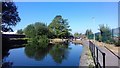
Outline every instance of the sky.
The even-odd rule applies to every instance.
[[[64,19],[68,19],[68,20],[70,27],[73,30],[71,31],[74,35],[75,32],[84,33],[88,29],[92,29],[93,33],[99,32],[99,25],[102,24],[107,25],[111,28],[117,28],[118,26],[118,3],[116,2],[15,2],[15,3],[18,8],[19,15],[21,19],[21,20],[14,28],[13,26],[13,30],[24,29],[27,25],[32,24],[36,22],[42,22],[47,23],[48,26],[52,21],[56,15],[61,15]]]
[[[118,2],[120,0],[14,0],[12,1],[19,2]]]

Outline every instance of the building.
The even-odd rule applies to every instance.
[[[119,37],[120,35],[120,27],[117,28],[113,29],[112,30],[112,36],[115,37]]]
[[[17,31],[11,32],[5,32],[1,31],[2,34],[17,34]]]

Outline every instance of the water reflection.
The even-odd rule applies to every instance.
[[[43,60],[47,54],[50,54],[55,62],[58,63],[62,63],[62,60],[66,59],[68,55],[68,50],[67,52],[68,48],[68,43],[66,44],[60,44],[48,45],[48,47],[44,48],[40,47],[42,48],[36,46],[40,46],[32,43],[28,43],[30,44],[26,45],[25,49],[25,53],[27,57],[34,59],[38,61]]]
[[[8,40],[8,38],[2,38],[2,68],[12,68],[13,62],[6,61],[5,59],[10,55],[9,51],[10,49],[19,48],[24,46],[24,44],[27,44],[27,40],[17,40],[17,43],[16,40]]]
[[[79,61],[80,53],[78,54],[77,52],[81,52],[81,48],[82,50],[81,46],[72,44],[73,43],[60,43],[48,45],[48,46],[44,48],[45,47],[38,47],[40,46],[35,43],[29,43],[25,45],[26,46],[22,48],[10,49],[10,52],[9,49],[7,51],[3,51],[8,53],[5,54],[7,54],[6,56],[6,60],[3,60],[3,62],[2,62],[4,67],[7,66],[5,67],[10,68],[12,66],[27,66],[25,65],[30,66],[69,66],[69,65],[73,66],[77,66],[79,63]],[[26,61],[21,61],[24,60]],[[5,57],[3,58],[5,59]],[[16,59],[13,59],[14,58]]]
[[[56,63],[63,63],[61,62],[65,59],[67,59],[68,53],[69,53],[67,49],[68,49],[68,45],[65,45],[61,44],[63,45],[59,44],[55,44],[57,45],[54,45],[50,51],[50,54]]]
[[[44,58],[48,53],[51,48],[51,46],[45,47],[47,48],[41,48],[43,47],[39,48],[41,47],[38,48],[35,44],[33,45],[32,43],[28,43],[30,44],[26,45],[25,50],[25,55],[26,53],[27,57],[32,58],[38,61],[44,59]]]
[[[12,68],[13,62],[5,62],[2,64],[2,68]]]

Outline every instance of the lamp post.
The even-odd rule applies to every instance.
[[[94,24],[95,22],[95,17],[92,17],[92,20]],[[94,35],[94,44],[95,42],[95,33],[93,33]]]

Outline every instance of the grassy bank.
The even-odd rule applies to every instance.
[[[116,54],[120,53],[119,52],[120,47],[118,47],[113,44],[109,44],[97,41],[94,42],[92,39],[91,41],[98,46],[102,47],[106,46],[108,48]]]

